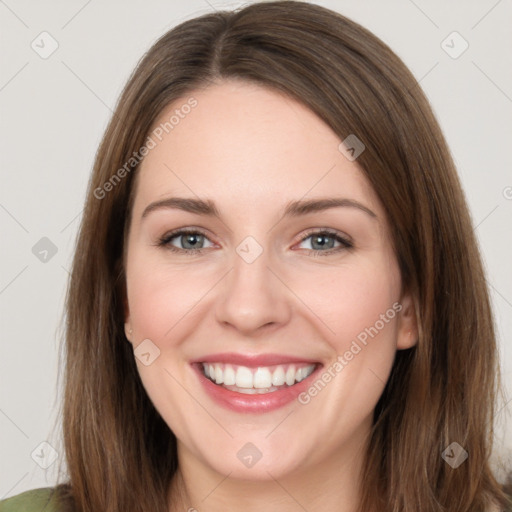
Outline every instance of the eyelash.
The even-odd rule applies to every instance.
[[[354,246],[348,239],[343,237],[336,231],[328,229],[323,229],[319,230],[312,230],[306,233],[304,237],[300,239],[298,243],[302,243],[313,235],[317,235],[319,236],[326,235],[331,237],[342,244],[340,247],[323,251],[312,249],[307,249],[307,251],[312,252],[314,257],[334,254],[342,250],[352,249]],[[157,245],[159,247],[163,247],[170,251],[191,256],[200,254],[206,250],[206,248],[196,249],[181,249],[170,245],[171,240],[181,235],[194,234],[198,234],[207,238],[205,233],[198,229],[179,229],[166,234],[158,240]]]

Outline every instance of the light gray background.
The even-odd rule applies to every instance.
[[[136,62],[157,38],[181,21],[218,9],[241,6],[245,2],[219,2],[214,0],[168,1],[160,0],[123,2],[112,0],[32,1],[0,0],[0,48],[1,168],[0,215],[2,245],[0,287],[2,349],[0,359],[1,392],[0,399],[0,499],[34,488],[55,484],[57,462],[44,469],[34,461],[50,462],[52,452],[46,441],[62,456],[59,434],[51,435],[60,395],[57,373],[63,302],[74,241],[80,219],[86,186],[97,148],[119,94]],[[504,380],[508,390],[512,390],[512,221],[512,175],[511,171],[512,111],[512,4],[510,0],[450,1],[403,0],[387,1],[334,0],[315,3],[332,8],[367,27],[388,44],[410,68],[429,97],[453,153],[464,186],[488,272],[496,318]],[[508,391],[496,424],[495,462],[512,464],[512,434],[505,425],[512,405],[507,405]],[[455,60],[446,53],[440,43],[455,30],[469,43],[469,48]],[[48,237],[59,251],[42,263],[31,250],[42,237]],[[50,41],[37,38],[41,32],[48,31],[60,46],[45,60],[31,48],[32,41],[48,50]],[[454,52],[461,48],[459,40],[447,39]]]

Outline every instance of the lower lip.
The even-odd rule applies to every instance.
[[[202,370],[202,363],[192,365],[199,377],[199,379],[206,392],[215,402],[224,407],[233,411],[243,413],[263,413],[272,411],[283,407],[296,399],[300,393],[304,392],[309,386],[311,381],[320,369],[322,365],[318,365],[312,373],[304,380],[292,386],[286,387],[272,392],[261,394],[245,394],[226,389],[222,386],[215,384],[205,376]]]

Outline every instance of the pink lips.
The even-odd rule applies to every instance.
[[[190,362],[208,396],[219,405],[230,410],[241,413],[261,413],[273,411],[286,405],[295,400],[299,394],[307,389],[312,381],[316,377],[319,370],[323,365],[317,361],[313,360],[278,354],[265,354],[253,355],[230,353],[215,353]],[[306,364],[316,364],[317,368],[306,379],[291,386],[286,386],[279,390],[263,394],[244,394],[229,390],[222,386],[214,383],[204,375],[202,363],[219,363],[219,362],[249,367],[295,364],[301,363]]]

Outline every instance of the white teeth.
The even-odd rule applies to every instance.
[[[215,369],[215,380],[217,384],[222,384],[223,382],[223,374],[222,369],[218,366],[216,366]]]
[[[236,391],[249,394],[272,392],[285,385],[290,386],[307,378],[315,370],[315,364],[304,366],[297,368],[295,364],[253,368],[220,363],[203,363],[203,369],[205,376],[217,384]]]
[[[303,380],[308,376],[307,372],[307,368],[302,368],[298,370],[296,377],[297,382],[301,382]]]
[[[272,375],[272,385],[276,386],[280,386],[284,385],[285,381],[285,374],[284,370],[282,366],[278,366],[280,367],[276,368]]]
[[[240,388],[253,388],[253,378],[251,370],[247,367],[239,366],[236,372],[236,386]]]
[[[224,369],[224,383],[226,386],[229,385],[235,385],[236,383],[236,379],[235,372],[232,366],[230,365],[226,365]]]
[[[264,394],[276,391],[280,388],[277,387],[265,388],[260,389],[252,388],[239,388],[235,386],[226,386],[227,389],[238,392],[238,393],[247,394]]]
[[[267,388],[271,387],[272,383],[272,375],[268,368],[263,368],[259,367],[256,371],[253,378],[253,388]]]
[[[295,380],[295,376],[296,374],[294,365],[291,365],[288,369],[286,373],[285,380],[286,378],[286,384],[290,386],[294,384]]]

